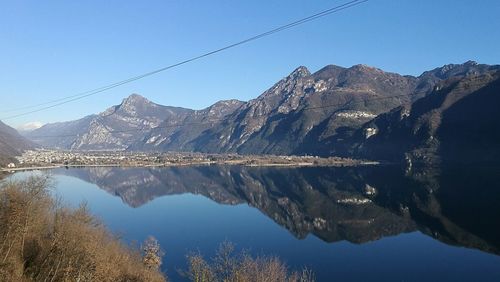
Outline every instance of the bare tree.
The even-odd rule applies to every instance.
[[[158,242],[154,237],[150,236],[149,236],[143,244],[142,248],[143,254],[143,262],[146,267],[150,269],[158,270],[162,263],[162,257],[164,254],[162,251]]]

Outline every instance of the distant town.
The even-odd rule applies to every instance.
[[[153,166],[157,167],[166,166],[199,165],[221,164],[228,165],[263,166],[341,166],[364,165],[378,164],[377,162],[336,157],[323,158],[316,156],[291,156],[257,155],[221,154],[211,154],[184,152],[136,152],[114,151],[68,151],[56,150],[38,149],[25,151],[22,155],[17,157],[18,163],[10,163],[2,170],[20,170],[42,168],[64,167],[97,166],[138,167],[142,167]]]

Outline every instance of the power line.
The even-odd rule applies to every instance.
[[[127,84],[164,71],[192,62],[221,52],[250,42],[291,28],[317,19],[361,4],[370,1],[368,0],[354,0],[345,3],[309,16],[260,34],[215,50],[196,56],[174,64],[133,77],[114,83],[81,93],[42,103],[36,105],[19,108],[17,110],[21,109],[34,108],[40,106],[44,106],[44,107],[18,114],[1,118],[1,120],[6,120],[15,118],[46,110],[91,96],[95,95],[122,85]],[[7,112],[16,111],[14,110],[10,110]],[[53,105],[45,106],[54,103]]]

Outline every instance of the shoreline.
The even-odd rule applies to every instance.
[[[1,168],[0,172],[16,172],[38,170],[47,170],[59,168],[74,168],[97,167],[135,168],[161,168],[189,166],[223,165],[235,166],[258,167],[320,167],[343,166],[348,166],[350,167],[359,166],[380,165],[382,163],[375,161],[354,161],[356,162],[349,161],[341,162],[343,161],[338,161],[326,164],[316,164],[312,162],[282,163],[273,163],[269,162],[255,163],[249,163],[245,161],[229,161],[225,162],[215,161],[208,161],[206,162],[197,162],[175,163],[153,164],[79,164],[67,165],[61,164],[38,166],[7,168]]]
[[[316,167],[339,166],[354,166],[379,165],[382,163],[377,161],[330,156],[330,157],[309,156],[261,155],[217,154],[198,153],[186,152],[165,152],[161,153],[153,152],[123,152],[119,151],[113,152],[71,151],[65,151],[41,149],[35,150],[27,150],[22,155],[17,157],[17,163],[12,163],[5,167],[0,168],[1,172],[9,172],[50,169],[65,167],[156,167],[170,167],[216,165],[235,165],[253,167]]]

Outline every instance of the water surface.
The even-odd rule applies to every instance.
[[[319,281],[500,281],[500,169],[493,167],[472,168],[424,169],[407,173],[396,167],[380,166],[349,168],[268,168],[230,166],[201,166],[197,167],[151,168],[90,168],[58,169],[51,171],[57,183],[55,193],[70,205],[76,206],[85,200],[93,212],[113,231],[121,234],[124,240],[141,242],[149,235],[156,236],[165,252],[163,269],[173,281],[183,280],[176,270],[185,268],[185,255],[191,251],[201,252],[208,257],[213,255],[219,243],[227,240],[235,243],[238,249],[245,249],[254,254],[277,255],[294,268],[307,266],[314,270]],[[19,173],[16,177],[24,177],[27,173]]]

